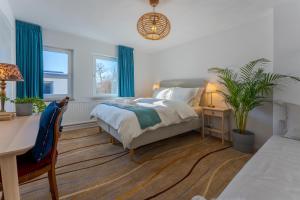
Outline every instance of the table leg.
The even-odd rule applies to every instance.
[[[224,115],[223,113],[222,120],[222,144],[224,144]]]
[[[203,110],[202,113],[202,137],[204,140],[205,136],[205,115],[203,114]]]
[[[19,184],[18,180],[17,165],[16,160],[16,156],[10,156],[8,157],[1,157],[0,159],[1,173],[2,179],[3,189],[5,200],[20,200]]]

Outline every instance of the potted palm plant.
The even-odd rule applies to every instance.
[[[225,102],[232,108],[234,115],[236,129],[232,130],[233,147],[240,151],[248,153],[253,152],[255,134],[247,130],[247,121],[249,112],[255,108],[264,104],[264,103],[273,101],[271,95],[274,87],[278,85],[280,80],[288,78],[300,81],[298,77],[265,72],[265,64],[271,61],[264,58],[252,61],[240,68],[238,72],[228,68],[223,68],[215,67],[208,70],[215,73],[216,73],[219,79],[218,81],[224,89],[218,91],[224,98]]]

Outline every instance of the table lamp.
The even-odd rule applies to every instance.
[[[210,104],[207,106],[210,107],[214,108],[215,106],[214,107],[212,99],[213,93],[215,93],[217,90],[216,85],[212,83],[208,83],[206,89],[206,93],[210,94],[211,97]]]
[[[0,112],[5,112],[5,107],[6,93],[5,88],[6,90],[6,81],[23,81],[23,78],[21,73],[17,65],[12,64],[0,63],[0,88],[1,108]]]
[[[158,83],[154,83],[152,89],[155,90],[156,90],[160,88],[160,84]]]

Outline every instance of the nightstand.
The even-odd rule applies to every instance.
[[[207,130],[209,133],[213,132],[221,135],[222,141],[222,145],[224,142],[224,138],[225,134],[228,134],[228,138],[230,139],[230,117],[231,109],[227,108],[223,108],[215,107],[216,108],[208,107],[203,107],[202,113],[203,125],[203,137],[204,137]],[[215,121],[218,120],[221,122],[221,126],[219,129],[218,127],[214,127],[212,121]],[[225,129],[225,122],[226,120],[228,124],[227,129]]]

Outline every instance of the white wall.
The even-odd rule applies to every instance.
[[[15,23],[13,14],[9,4],[7,0],[0,0],[0,62],[9,63],[15,63]],[[6,91],[9,98],[13,98],[15,96],[14,93],[15,92],[14,87],[15,83],[8,82]],[[13,106],[7,102],[6,107],[7,112],[8,111],[12,111],[13,110]]]
[[[73,93],[75,101],[70,102],[68,112],[65,114],[63,124],[66,125],[78,124],[91,121],[89,118],[89,114],[96,102],[93,98],[93,55],[100,55],[117,57],[117,50],[116,45],[98,41],[74,35],[50,30],[43,29],[43,41],[46,46],[73,50]],[[135,48],[134,54],[135,70],[135,89],[137,97],[147,96],[151,95],[152,91],[153,76],[151,76],[150,59],[149,55],[142,52]]]
[[[300,2],[296,0],[281,5],[274,8],[274,71],[278,73],[292,75],[300,77],[300,25],[299,21],[300,17]],[[285,83],[285,85],[274,91],[274,99],[277,101],[287,102],[293,104],[300,105],[300,83],[290,81]],[[293,105],[288,105],[288,126],[291,128],[296,126],[300,127],[299,122],[299,117],[294,117],[299,115],[299,109],[293,109],[297,107]],[[283,120],[280,110],[274,108],[274,123],[273,125],[275,134],[280,134],[281,130],[280,129],[281,124],[279,120]]]
[[[47,30],[43,29],[43,39],[44,45],[57,48],[70,49],[74,51],[73,58],[73,86],[74,90],[73,92],[75,100],[83,98],[89,98],[93,96],[93,55],[100,55],[116,57],[117,55],[117,50],[116,45],[98,41],[74,35],[55,31],[51,30]],[[137,96],[147,96],[151,94],[151,87],[153,80],[152,76],[148,74],[150,73],[149,62],[150,60],[149,55],[135,49],[134,53],[135,55],[135,87]]]
[[[0,10],[2,13],[7,19],[10,24],[13,25],[15,22],[14,23],[15,19],[13,13],[8,0],[0,0]]]
[[[273,60],[273,12],[268,12],[265,17],[241,26],[203,38],[194,41],[183,45],[154,54],[155,62],[154,64],[155,68],[154,76],[156,82],[166,79],[185,78],[195,78],[204,77],[210,80],[214,80],[215,76],[208,73],[208,68],[216,66],[237,67],[250,61],[259,58],[263,57]],[[260,147],[272,134],[272,105],[270,104],[251,112],[249,118],[248,129],[256,133],[256,148]],[[269,70],[273,70],[271,65]]]

